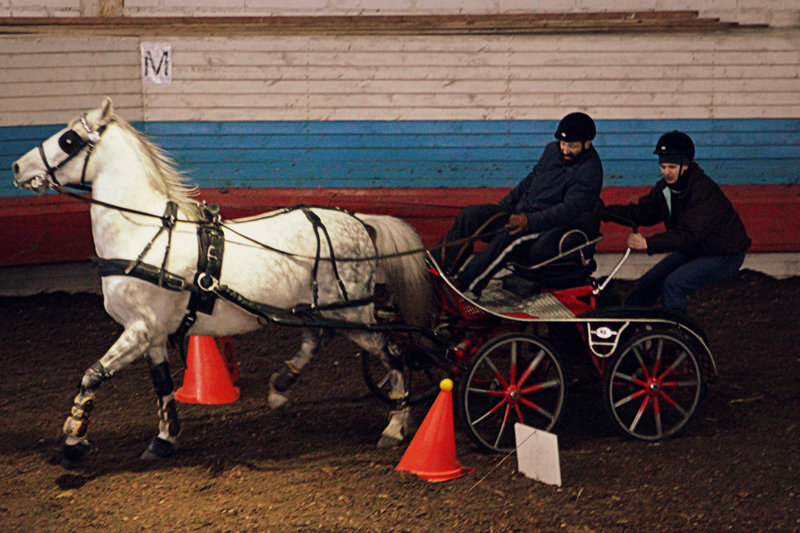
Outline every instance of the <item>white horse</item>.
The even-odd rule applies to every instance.
[[[91,185],[91,220],[96,253],[100,259],[118,259],[125,268],[105,272],[102,282],[105,309],[125,330],[108,351],[85,372],[65,427],[64,459],[77,462],[91,450],[86,435],[89,413],[100,385],[140,356],[147,360],[158,400],[159,418],[158,434],[148,443],[142,458],[167,457],[176,451],[180,430],[167,358],[167,338],[182,326],[191,294],[204,294],[193,280],[206,274],[199,271],[198,225],[209,218],[202,205],[190,199],[196,192],[166,154],[113,112],[112,101],[106,97],[99,108],[87,112],[12,164],[15,185],[42,194],[65,185]],[[219,276],[207,275],[203,289],[225,286],[247,300],[283,310],[301,308],[317,310],[306,316],[369,325],[375,322],[372,298],[377,274],[384,276],[406,324],[428,327],[433,316],[433,301],[423,254],[397,254],[422,248],[421,240],[412,228],[395,217],[346,213],[335,209],[313,208],[277,211],[249,218],[221,222],[225,249]],[[365,328],[345,330],[355,343],[383,361],[390,370],[394,408],[377,446],[398,445],[407,436],[409,417],[402,363],[385,335]],[[212,313],[196,312],[196,320],[184,335],[226,336],[247,332],[263,327],[259,317],[224,299],[215,299]],[[285,404],[287,388],[320,347],[320,328],[305,327],[300,349],[270,381],[269,403],[272,408]],[[219,241],[206,252],[208,261],[218,261]]]

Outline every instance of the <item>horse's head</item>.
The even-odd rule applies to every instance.
[[[87,168],[92,151],[108,125],[113,121],[113,105],[110,98],[105,97],[100,108],[89,111],[69,123],[68,127],[58,132],[24,155],[12,164],[15,186],[42,194],[55,185],[71,185],[82,189],[91,178],[87,174]]]

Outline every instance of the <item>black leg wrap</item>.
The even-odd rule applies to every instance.
[[[299,373],[292,369],[287,362],[279,371],[273,383],[273,387],[279,392],[284,392],[297,380]]]
[[[160,397],[167,396],[173,392],[174,386],[169,370],[168,363],[165,361],[157,365],[149,367],[152,380],[156,393]]]

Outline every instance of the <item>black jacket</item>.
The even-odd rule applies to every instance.
[[[672,212],[669,211],[664,191],[668,185],[663,178],[645,195],[634,204],[605,206],[603,219],[614,221],[613,215],[622,216],[641,226],[649,226],[661,222],[665,224],[666,231],[646,238],[648,254],[663,253],[677,251],[697,256],[722,255],[746,252],[751,243],[742,220],[718,185],[710,179],[694,161],[681,179],[683,190],[679,193],[671,192]]]
[[[583,152],[575,162],[567,163],[562,159],[558,140],[547,145],[540,159],[528,176],[515,187],[500,203],[511,212],[526,214],[530,232],[538,232],[557,227],[565,227],[571,224],[582,214],[593,209],[599,201],[599,197],[602,186],[603,172],[600,158],[593,146]]]

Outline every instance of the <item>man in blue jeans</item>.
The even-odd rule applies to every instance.
[[[627,244],[634,251],[645,251],[649,254],[669,253],[640,278],[625,304],[635,306],[653,306],[660,296],[662,306],[685,313],[688,294],[736,273],[743,263],[746,251],[751,243],[741,219],[718,185],[710,179],[694,161],[695,149],[690,136],[678,131],[673,131],[660,136],[654,152],[658,157],[662,177],[649,192],[634,204],[605,206],[602,218],[607,221],[618,222],[620,216],[636,225],[648,226],[663,222],[667,230],[645,238],[636,231],[628,235]]]

